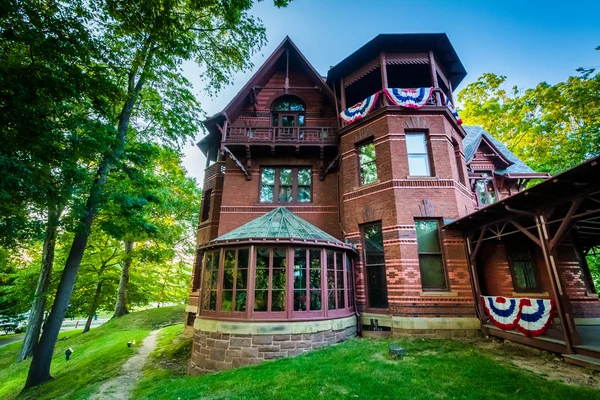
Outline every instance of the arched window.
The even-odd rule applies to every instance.
[[[278,128],[290,128],[304,126],[305,124],[305,114],[306,108],[303,102],[298,97],[290,95],[285,95],[275,100],[272,104],[271,108],[272,126]]]

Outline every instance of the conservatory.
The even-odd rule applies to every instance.
[[[344,243],[304,220],[283,207],[279,207],[238,228],[209,242],[202,248],[203,254],[199,313],[194,324],[200,345],[193,354],[191,367],[197,371],[212,370],[246,364],[270,356],[277,357],[292,350],[300,353],[330,343],[335,343],[355,334],[356,320],[354,313],[354,288],[351,257],[356,251],[351,244]],[[228,349],[222,356],[213,354],[215,349]]]

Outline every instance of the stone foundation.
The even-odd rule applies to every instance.
[[[253,334],[212,332],[195,329],[192,354],[189,370],[189,374],[199,374],[212,371],[224,370],[246,365],[258,364],[267,360],[272,360],[285,357],[291,357],[343,341],[356,335],[356,324],[344,327],[339,324],[330,324],[341,329],[331,329],[319,332],[305,333]]]
[[[361,314],[361,323],[364,325],[370,325],[370,320],[373,319],[377,320],[380,327],[387,327],[391,329],[392,337],[405,337],[417,335],[423,337],[478,337],[480,330],[480,322],[478,318],[468,317],[441,317],[437,318],[425,317],[402,317],[368,313]]]

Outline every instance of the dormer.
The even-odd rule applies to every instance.
[[[329,70],[326,82],[332,87],[340,99],[341,111],[354,109],[361,104],[373,103],[369,111],[386,106],[403,106],[413,111],[418,108],[449,110],[454,116],[454,121],[459,122],[453,104],[453,89],[466,77],[466,72],[446,34],[380,34]],[[422,89],[415,92],[413,104],[403,104],[403,94],[414,89]],[[347,123],[352,123],[347,120],[342,119]]]

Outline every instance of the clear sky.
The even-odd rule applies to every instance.
[[[311,64],[323,75],[334,65],[380,33],[429,33],[446,32],[468,73],[458,90],[488,71],[508,76],[508,86],[531,87],[540,82],[556,83],[576,74],[577,67],[600,67],[600,51],[593,50],[600,45],[600,0],[556,1],[523,0],[519,1],[481,0],[426,1],[326,0],[295,0],[285,9],[275,9],[271,0],[265,0],[253,8],[253,14],[262,19],[267,31],[268,43],[253,59],[255,66],[252,71],[235,76],[234,84],[211,99],[202,92],[204,86],[198,75],[198,70],[192,65],[187,66],[185,72],[194,85],[196,94],[208,116],[221,111],[282,40],[288,34]],[[198,148],[190,143],[185,149],[184,167],[201,183],[206,160]],[[197,140],[201,139],[203,134],[199,132]]]

